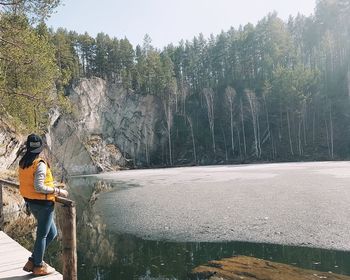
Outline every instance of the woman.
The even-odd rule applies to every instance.
[[[26,144],[26,152],[19,163],[19,172],[20,192],[24,199],[30,211],[34,216],[37,222],[37,227],[36,238],[32,255],[22,269],[28,272],[33,272],[33,275],[40,276],[53,273],[55,270],[47,265],[43,260],[43,258],[46,248],[57,235],[57,229],[54,220],[54,204],[56,196],[68,197],[68,192],[55,186],[49,163],[42,158],[41,159],[40,154],[43,150],[43,142],[40,136],[33,134],[28,136]]]

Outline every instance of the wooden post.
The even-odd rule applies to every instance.
[[[59,197],[55,200],[63,205],[60,208],[60,217],[59,221],[62,232],[62,239],[63,261],[63,280],[77,280],[77,262],[76,239],[76,210],[74,202],[70,200]]]
[[[2,189],[3,187],[1,181],[0,183],[0,231],[3,231],[4,227],[4,222],[3,207],[3,196]]]

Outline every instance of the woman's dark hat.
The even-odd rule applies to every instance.
[[[33,153],[35,154],[39,154],[43,149],[44,148],[42,138],[39,136],[35,134],[30,134],[27,138],[26,146],[27,150],[27,152]]]

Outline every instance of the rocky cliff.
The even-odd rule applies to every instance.
[[[146,96],[137,95],[118,86],[108,84],[100,78],[81,79],[70,90],[68,97],[73,105],[73,113],[70,117],[56,115],[52,120],[52,124],[49,131],[48,138],[54,153],[63,165],[65,170],[70,174],[95,173],[101,171],[115,170],[121,166],[132,166],[145,165],[150,162],[155,149],[162,140],[161,136],[157,136],[157,120],[160,119],[161,107],[156,97],[150,95]]]

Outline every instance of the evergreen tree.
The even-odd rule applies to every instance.
[[[11,14],[2,14],[0,22],[0,98],[2,107],[0,110],[4,110],[13,116],[18,123],[22,123],[30,129],[39,128],[47,117],[47,108],[54,98],[52,85],[59,74],[55,62],[54,49],[47,35],[40,35],[30,26],[28,21],[25,17]]]

